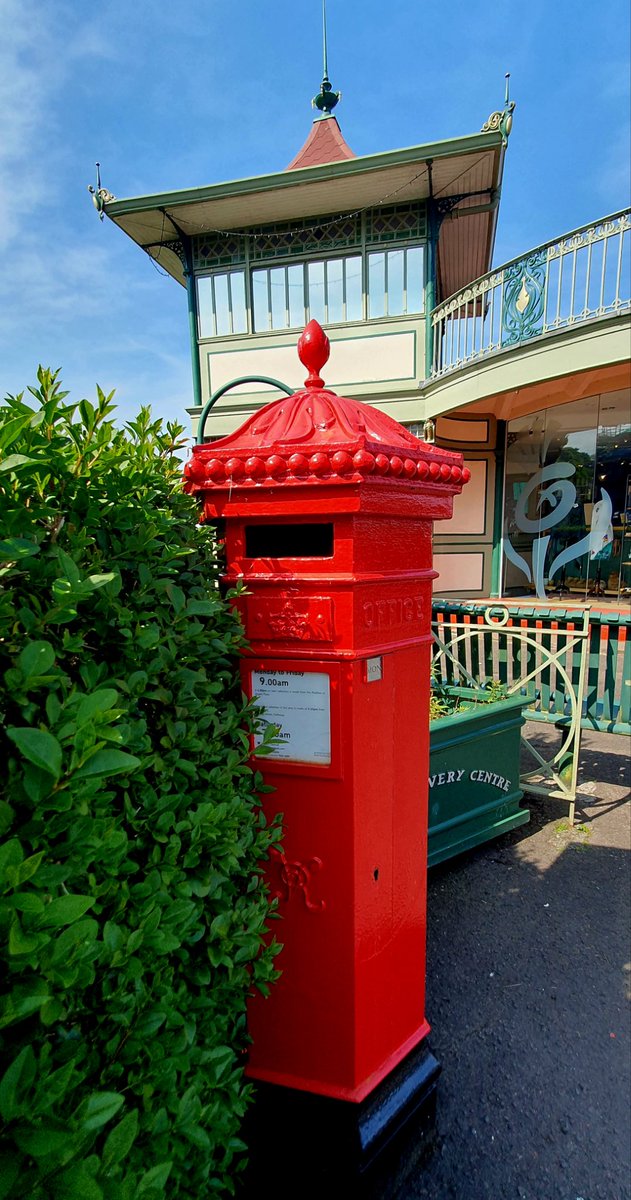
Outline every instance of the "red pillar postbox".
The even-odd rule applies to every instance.
[[[453,497],[469,477],[461,456],[426,444],[378,410],[326,390],[318,373],[329,357],[329,342],[313,320],[298,341],[299,356],[310,372],[303,391],[263,407],[233,435],[195,448],[186,470],[188,488],[202,498],[205,520],[225,519],[226,581],[245,583],[246,593],[239,601],[249,646],[241,665],[244,691],[261,699],[267,720],[279,726],[279,742],[272,756],[256,762],[273,791],[264,799],[268,813],[284,813],[284,847],[269,865],[270,888],[279,901],[282,975],[267,999],[255,997],[248,1011],[252,1045],[247,1074],[279,1088],[364,1106],[421,1045],[429,1029],[424,1010],[428,743],[433,520],[451,517]]]

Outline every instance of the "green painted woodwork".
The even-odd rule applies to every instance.
[[[496,437],[495,472],[494,506],[493,519],[493,545],[491,567],[491,597],[498,597],[501,593],[502,536],[503,532],[505,450],[506,440],[506,421],[498,421]]]
[[[522,628],[537,626],[537,638],[546,644],[557,643],[567,630],[579,630],[585,614],[589,623],[587,673],[580,722],[582,728],[631,735],[631,612],[599,611],[588,607],[538,606],[515,602],[502,602],[509,610],[514,626]],[[492,630],[478,627],[488,606],[487,600],[476,603],[437,598],[433,601],[433,619],[436,627],[449,633],[453,622],[470,621],[472,631],[478,635],[470,640],[471,653],[476,656],[470,671],[477,681],[496,677],[492,644]],[[557,672],[543,666],[537,684],[536,698],[530,701],[527,718],[565,726],[571,718],[571,707],[564,682]],[[571,651],[566,669],[574,686],[580,685],[581,647],[577,640]],[[513,679],[521,672],[522,648],[515,638],[513,649]],[[463,641],[456,650],[455,656],[461,667],[466,667],[466,649]],[[534,667],[536,654],[533,647],[527,647],[528,665]],[[454,667],[444,662],[451,679]],[[436,624],[440,615],[443,625]]]
[[[590,616],[590,630],[587,675],[586,700],[583,713],[582,726],[586,728],[615,733],[631,734],[631,613],[591,611]]]
[[[364,215],[366,244],[371,246],[384,244],[394,241],[417,241],[427,236],[427,221],[426,202],[417,201],[409,204],[385,205],[367,210]]]
[[[511,696],[489,703],[479,703],[473,709],[457,712],[430,723],[428,865],[433,866],[526,823],[530,816],[529,810],[519,807],[523,794],[519,786],[520,734],[524,721],[523,710],[529,701],[527,696]],[[474,689],[454,688],[450,692],[473,702],[480,693]]]
[[[197,293],[193,269],[190,239],[183,239],[182,243],[184,254],[184,273],[187,296],[189,339],[191,358],[193,393],[194,406],[202,405],[202,395],[201,372],[198,345],[198,320]]]
[[[432,143],[309,167],[188,189],[115,200],[107,204],[107,215],[113,219],[131,213],[138,213],[164,207],[172,208],[233,196],[240,196],[280,189],[294,189],[302,183],[348,177],[389,167],[433,159],[457,157],[502,146],[502,137],[496,130],[455,139]]]
[[[428,315],[425,332],[425,352],[426,374],[430,372],[434,359],[434,323],[429,315],[433,313],[436,304],[437,294],[437,249],[440,224],[434,203],[429,201],[427,207],[427,241],[425,311]]]
[[[536,336],[542,332],[544,321],[544,297],[547,268],[547,254],[543,249],[520,260],[504,270],[502,305],[501,345],[511,345]]]
[[[443,684],[486,686],[493,681],[503,682],[511,695],[528,696],[528,719],[552,720],[561,732],[560,745],[552,738],[542,752],[524,733],[522,739],[523,748],[536,765],[522,772],[521,783],[531,793],[568,800],[570,823],[574,817],[582,714],[584,705],[589,630],[587,609],[568,611],[535,607],[524,609],[518,605],[471,603],[435,599],[433,607],[432,630],[436,648],[432,668]],[[478,675],[472,673],[471,649],[475,644]]]

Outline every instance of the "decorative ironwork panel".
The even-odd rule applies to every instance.
[[[250,262],[273,259],[305,256],[317,253],[360,248],[362,243],[362,212],[356,212],[348,215],[324,216],[320,219],[309,218],[305,221],[282,222],[233,231],[211,231],[193,238],[193,258],[195,270],[204,270],[230,264],[240,264],[246,261],[246,242]],[[426,214],[424,204],[413,204],[383,206],[366,211],[366,242],[371,245],[422,239],[426,238]]]
[[[546,272],[546,253],[543,249],[506,268],[504,275],[502,335],[502,345],[511,345],[536,336],[542,332],[544,311],[544,295]]]
[[[209,269],[224,265],[241,264],[245,261],[245,236],[235,233],[213,233],[198,235],[193,238],[193,265],[195,270]]]
[[[250,257],[252,261],[282,257],[293,257],[325,251],[359,247],[361,243],[361,223],[359,213],[348,216],[334,217],[323,217],[321,223],[315,223],[311,218],[306,225],[302,222],[282,223],[253,228],[249,231],[250,239]]]
[[[400,205],[382,206],[368,211],[366,223],[366,244],[385,243],[396,241],[406,241],[426,238],[427,230],[426,210],[425,205],[416,203],[412,205]]]

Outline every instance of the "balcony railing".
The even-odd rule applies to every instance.
[[[433,359],[431,377],[437,378],[495,353],[551,333],[569,329],[579,324],[631,310],[631,296],[629,262],[631,255],[631,210],[625,210],[583,227],[539,247],[480,278],[433,310],[431,317],[433,332]]]

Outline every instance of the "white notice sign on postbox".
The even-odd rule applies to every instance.
[[[327,673],[304,671],[281,671],[264,669],[251,672],[252,695],[265,709],[264,720],[279,728],[279,740],[270,754],[271,758],[297,762],[327,765],[331,764],[330,678]],[[260,745],[263,736],[255,736],[255,746]]]

